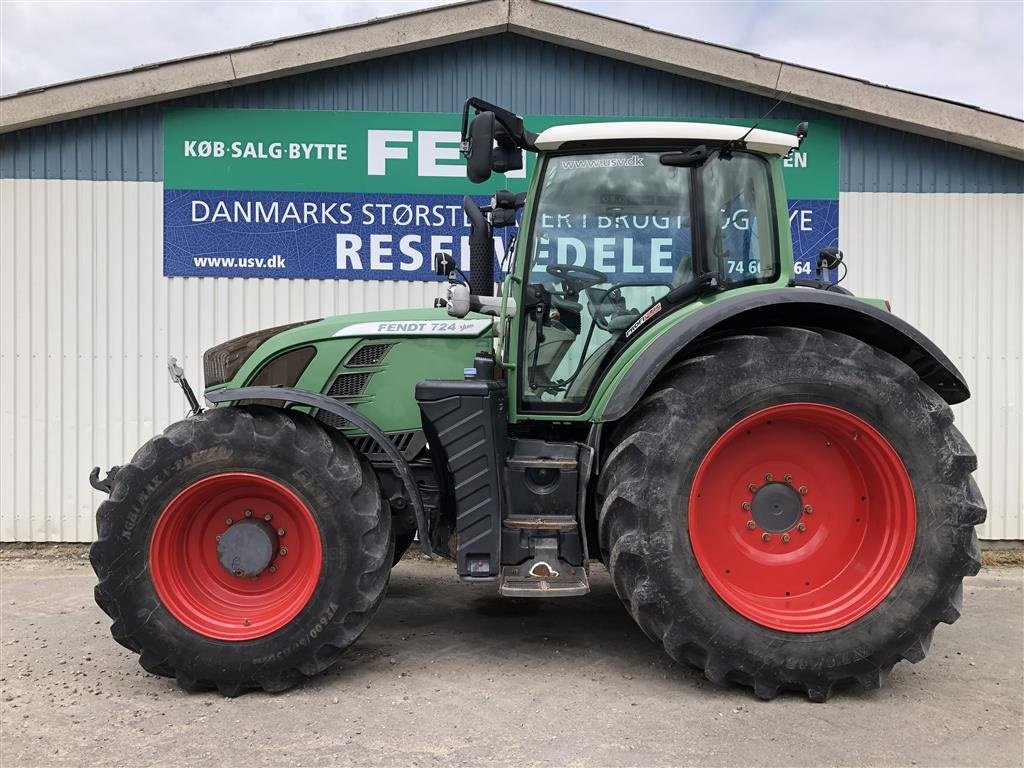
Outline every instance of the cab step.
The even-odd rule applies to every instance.
[[[510,597],[565,597],[586,595],[590,590],[586,568],[569,564],[558,557],[558,537],[554,536],[533,540],[534,557],[518,565],[502,567],[499,582],[500,595]]]
[[[509,516],[503,522],[503,528],[510,530],[519,530],[533,532],[572,532],[578,529],[576,518],[571,515],[560,515],[534,516],[522,515],[520,516]]]

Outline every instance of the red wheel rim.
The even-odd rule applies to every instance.
[[[307,506],[290,488],[270,478],[252,473],[230,472],[207,477],[188,486],[171,501],[158,518],[150,544],[150,570],[158,596],[175,618],[190,629],[210,638],[235,641],[250,640],[270,634],[290,622],[308,602],[318,582],[322,561],[322,547],[318,526]],[[273,555],[267,567],[254,576],[237,576],[222,565],[217,552],[219,539],[230,527],[243,521],[258,522],[273,538]]]
[[[698,467],[689,499],[688,526],[693,553],[708,583],[732,609],[754,622],[781,631],[807,633],[838,629],[867,614],[891,592],[905,569],[913,547],[916,529],[916,507],[912,484],[902,461],[884,437],[864,420],[840,408],[814,403],[792,403],[768,407],[739,421],[718,438]]]

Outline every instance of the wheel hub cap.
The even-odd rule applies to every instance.
[[[190,629],[206,637],[229,641],[253,640],[270,634],[291,622],[310,601],[321,575],[323,549],[319,527],[309,507],[290,487],[270,477],[250,472],[223,472],[198,479],[176,495],[163,510],[154,527],[149,549],[149,567],[157,596],[173,617]]]
[[[781,533],[789,530],[797,524],[801,516],[803,503],[799,495],[790,485],[778,482],[770,482],[760,487],[755,493],[751,502],[751,512],[754,521],[759,528],[770,533]]]
[[[893,447],[872,425],[850,411],[818,403],[788,403],[765,408],[735,422],[713,443],[695,473],[687,507],[689,542],[705,582],[737,613],[761,625],[788,632],[820,632],[844,627],[874,609],[897,585],[910,558],[916,531],[916,502],[908,472]]]
[[[229,527],[219,538],[217,545],[217,557],[220,564],[228,573],[238,577],[255,577],[264,571],[271,562],[277,548],[277,537],[275,531],[267,522],[250,518],[241,521]]]

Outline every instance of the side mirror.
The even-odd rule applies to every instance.
[[[490,178],[492,171],[500,173],[523,169],[523,152],[513,137],[492,111],[482,111],[475,116],[470,125],[467,141],[463,142],[467,158],[467,178],[474,183],[482,183]]]
[[[496,126],[495,138],[496,144],[493,150],[491,167],[495,172],[502,173],[523,169],[523,151],[499,122]]]
[[[843,260],[843,255],[842,251],[834,247],[829,247],[820,251],[818,258],[819,269],[836,269]]]
[[[481,183],[486,181],[491,177],[494,150],[496,122],[494,112],[485,111],[477,114],[471,122],[468,140],[467,157],[467,177],[473,183]]]
[[[795,130],[795,134],[798,140],[798,147],[801,146],[803,141],[806,137],[808,133],[808,122],[802,122],[797,125]]]

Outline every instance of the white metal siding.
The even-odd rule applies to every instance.
[[[0,540],[87,541],[94,537],[93,513],[102,496],[89,488],[86,477],[93,463],[105,467],[126,461],[142,442],[185,413],[184,399],[171,385],[164,369],[168,355],[177,355],[197,386],[201,383],[201,350],[230,337],[270,325],[331,314],[429,305],[440,289],[435,283],[163,278],[162,273],[162,185],[158,183],[0,179]],[[967,375],[975,397],[956,409],[959,424],[980,454],[979,479],[991,513],[982,536],[1003,539],[1024,539],[1021,479],[1021,326],[1024,199],[1019,195],[941,195],[848,193],[841,200],[842,243],[852,268],[847,282],[857,293],[889,297],[898,313],[934,338]]]
[[[440,291],[437,283],[413,282],[167,278],[162,276],[162,183],[2,179],[0,183],[0,483],[0,541],[88,541],[94,538],[94,511],[103,497],[86,482],[90,467],[125,463],[142,443],[188,411],[179,389],[173,388],[166,372],[166,358],[176,355],[197,388],[202,384],[201,356],[204,349],[239,334],[296,320],[380,309],[429,306]]]
[[[988,505],[988,520],[978,531],[984,539],[1024,539],[1024,453],[1022,449],[1024,381],[1022,354],[1024,311],[1024,195],[981,194],[842,193],[840,205],[840,240],[850,272],[845,284],[856,294],[890,299],[894,312],[929,336],[962,371],[972,391],[971,400],[954,407],[957,424],[978,454],[979,468],[976,477]]]

